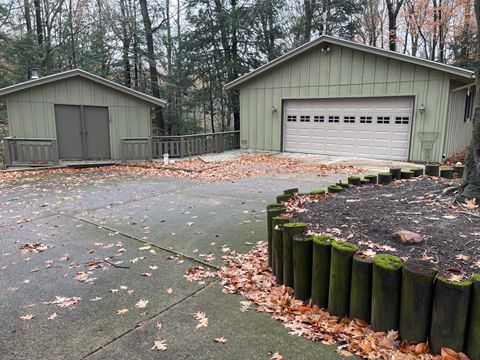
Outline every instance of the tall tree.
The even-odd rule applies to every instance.
[[[403,4],[404,0],[386,0],[386,2],[388,13],[388,26],[389,46],[390,51],[396,51],[397,41],[397,18],[400,10]]]
[[[473,123],[473,131],[471,143],[468,149],[466,160],[466,165],[464,177],[464,182],[459,196],[459,200],[463,200],[473,198],[480,202],[480,90],[480,27],[477,27],[475,68],[476,82],[475,105]],[[480,24],[480,0],[474,0],[475,15],[477,24]]]

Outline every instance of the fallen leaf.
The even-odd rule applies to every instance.
[[[58,314],[54,313],[48,317],[48,320],[52,320],[56,318],[58,316],[56,315]]]
[[[283,360],[283,356],[280,353],[276,352],[275,353],[271,353],[271,355],[270,360]]]
[[[25,320],[27,321],[32,319],[36,316],[35,315],[29,314],[25,315],[20,317],[21,320]]]
[[[458,254],[455,258],[458,260],[461,260],[466,261],[470,259],[470,257],[466,255],[462,254]]]
[[[208,318],[207,318],[205,313],[203,312],[198,312],[193,315],[198,322],[196,326],[197,329],[203,327],[207,327],[208,325]]]
[[[144,300],[142,299],[138,301],[135,305],[135,307],[141,309],[146,308],[147,304],[148,306],[149,301],[148,300]]]
[[[465,199],[465,202],[463,203],[461,203],[461,205],[468,209],[472,210],[478,208],[478,205],[476,203],[476,198],[471,198],[473,199]]]
[[[164,340],[155,340],[154,342],[154,346],[151,348],[152,350],[163,351],[167,350],[166,344]]]
[[[223,337],[219,337],[221,338],[215,338],[214,340],[215,342],[223,344],[227,342],[227,339]]]
[[[122,309],[118,309],[116,312],[117,315],[121,315],[127,313],[128,311],[128,309],[124,308]]]
[[[165,291],[169,294],[172,294],[173,293],[173,289],[171,288],[169,288]]]
[[[147,272],[145,272],[140,275],[147,277],[148,277],[152,276],[152,274]]]

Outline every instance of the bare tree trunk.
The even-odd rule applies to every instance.
[[[43,45],[43,31],[42,20],[40,2],[39,0],[34,0],[35,14],[36,21],[36,25],[37,41],[39,45]]]
[[[386,2],[388,13],[388,18],[389,22],[388,26],[389,32],[389,49],[392,51],[396,51],[397,35],[397,18],[399,11],[403,4],[404,0],[386,0]]]
[[[122,32],[122,56],[124,75],[124,83],[126,87],[131,87],[131,69],[129,56],[130,50],[130,46],[131,38],[128,32],[128,18],[125,4],[125,0],[120,0],[120,7],[122,19],[120,19],[120,23]]]
[[[312,26],[313,16],[313,9],[315,5],[315,0],[304,0],[304,36],[303,34],[304,39],[304,43],[309,42],[311,39]]]
[[[477,28],[476,49],[477,52],[475,62],[476,87],[477,89],[475,96],[475,106],[473,124],[473,131],[471,143],[468,149],[466,160],[463,186],[459,196],[459,200],[463,200],[469,198],[475,198],[480,202],[480,90],[480,27]],[[474,4],[476,20],[480,25],[480,0],[475,0]]]
[[[24,0],[24,5],[25,19],[27,31],[28,35],[29,34],[32,32],[32,25],[30,9],[30,5],[29,0]]]
[[[147,55],[149,66],[149,70],[151,86],[152,95],[158,98],[160,97],[160,93],[158,81],[157,65],[155,57],[152,28],[146,0],[139,0],[144,25],[146,45],[147,45]],[[160,132],[164,132],[165,130],[161,109],[157,108],[155,110],[155,121],[158,128]]]

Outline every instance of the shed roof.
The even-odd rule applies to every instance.
[[[74,69],[27,81],[0,89],[0,97],[23,90],[61,80],[67,79],[78,76],[95,82],[124,93],[131,96],[135,97],[155,105],[164,107],[166,105],[166,101],[129,88],[106,79],[99,76],[80,69]]]
[[[321,36],[300,46],[278,58],[269,62],[250,72],[225,85],[225,89],[237,89],[240,85],[289,60],[323,43],[329,44],[333,44],[377,55],[415,64],[451,74],[464,79],[474,79],[474,72],[469,70],[450,65],[399,53],[389,50],[374,47],[326,35]]]

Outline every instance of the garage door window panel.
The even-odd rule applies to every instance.
[[[377,117],[377,124],[390,124],[390,117],[388,116],[381,116]]]
[[[343,122],[346,123],[355,123],[355,121],[356,117],[354,116],[344,116],[343,118]]]
[[[288,115],[287,118],[287,122],[296,122],[297,120],[297,116],[293,115]]]
[[[337,116],[329,116],[328,122],[331,123],[339,123],[339,118],[341,117]]]

